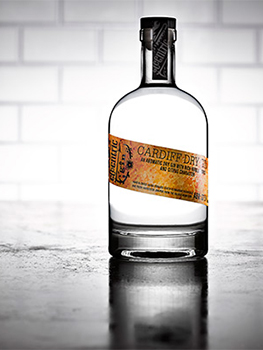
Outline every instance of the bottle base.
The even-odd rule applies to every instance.
[[[174,261],[198,258],[205,256],[208,250],[207,220],[196,224],[179,226],[175,225],[164,226],[138,225],[129,225],[118,223],[110,219],[109,226],[110,237],[109,238],[109,253],[116,258],[143,261]]]

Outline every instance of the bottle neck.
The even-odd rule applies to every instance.
[[[141,87],[148,86],[176,86],[175,81],[175,33],[172,29],[160,30],[156,33],[151,29],[142,29],[141,32],[142,49],[141,50],[141,71],[142,75],[141,82]]]

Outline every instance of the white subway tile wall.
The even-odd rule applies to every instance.
[[[17,61],[18,57],[18,30],[15,28],[0,28],[0,49],[1,47],[0,54],[0,62],[5,62],[5,61],[9,62],[13,62]]]
[[[107,200],[107,123],[110,112],[117,99],[138,86],[140,79],[139,17],[150,15],[164,15],[175,16],[178,22],[177,61],[177,82],[179,87],[191,93],[200,100],[208,115],[210,130],[209,140],[210,196],[211,200],[263,201],[263,0],[74,0],[0,0],[0,200],[25,200],[102,202]]]
[[[219,63],[217,64],[232,63],[236,64],[243,63],[254,63],[256,58],[256,33],[250,29],[241,30],[243,29],[230,30],[224,29],[199,29],[198,31],[191,29],[189,30],[184,30],[182,34],[182,44],[185,50],[182,50],[181,58],[183,62],[195,64],[199,63],[210,64]],[[246,42],[246,51],[244,51],[244,47],[241,43]]]
[[[44,102],[42,101],[55,102],[58,100],[58,67],[52,67],[35,66],[30,67],[25,65],[19,64],[19,66],[3,65],[0,66],[0,103],[15,102],[25,103],[26,102]]]
[[[0,23],[5,23],[7,24],[16,22],[19,23],[45,23],[52,22],[56,21],[57,17],[57,1],[47,0],[0,0]]]
[[[0,161],[1,167],[0,178],[0,182],[20,182],[24,183],[40,181],[43,182],[58,181],[58,170],[57,166],[58,156],[58,150],[56,146],[46,145],[20,144],[22,145],[10,144],[6,144],[4,145],[0,145]]]
[[[222,0],[222,17],[223,23],[235,24],[239,24],[243,25],[250,24],[255,25],[257,24],[262,25],[263,4],[262,0],[247,0],[243,1],[243,0],[239,1],[235,0]]]
[[[136,9],[137,1],[131,0],[91,0],[87,1],[79,0],[64,0],[64,18],[65,22],[86,23],[91,23],[94,25],[98,24],[102,24],[106,22],[113,23],[124,23],[129,22],[136,21],[137,18],[136,13]]]
[[[19,127],[18,122],[18,107],[14,106],[0,106],[0,142],[18,142],[18,131]]]
[[[142,13],[143,16],[154,15],[159,15],[161,14],[166,15],[170,15],[176,17],[181,23],[196,24],[210,24],[214,23],[215,19],[215,1],[211,0],[174,0],[176,1],[168,0],[143,0]]]
[[[24,34],[24,60],[31,62],[91,62],[95,62],[98,60],[96,46],[96,32],[93,30],[89,30],[78,28],[53,28],[45,27],[43,28],[33,28],[25,29]]]

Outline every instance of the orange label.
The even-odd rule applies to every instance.
[[[185,200],[204,204],[208,206],[208,159],[204,156],[192,153],[132,141],[119,138],[109,134],[109,182],[123,188],[144,193]]]

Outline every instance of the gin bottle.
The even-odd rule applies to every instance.
[[[111,112],[109,123],[109,253],[115,257],[137,260],[178,260],[204,256],[208,249],[208,127],[206,115],[202,106],[192,95],[178,88],[175,81],[175,42],[177,38],[176,19],[169,17],[142,17],[141,22],[140,39],[142,43],[141,55],[142,73],[140,86],[120,99]]]

